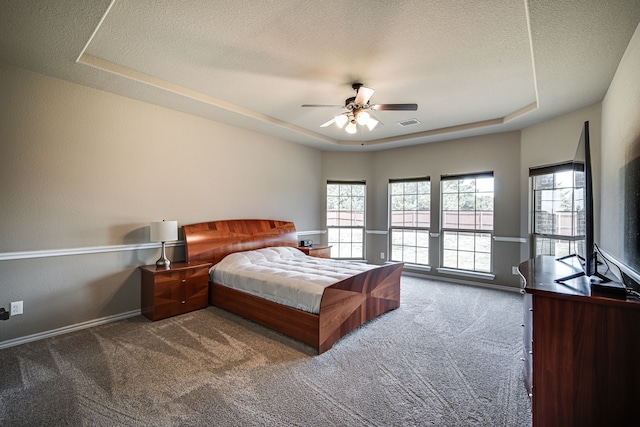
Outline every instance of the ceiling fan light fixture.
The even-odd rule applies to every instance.
[[[345,127],[345,131],[350,134],[355,134],[357,130],[357,127],[354,119]]]
[[[335,122],[338,127],[341,128],[347,123],[348,119],[348,118],[346,115],[342,114],[339,115],[335,117]]]
[[[374,129],[377,125],[380,122],[372,117],[370,117],[366,124],[366,125],[370,131]]]
[[[356,116],[356,120],[357,124],[362,125],[363,125],[367,124],[371,117],[369,113],[366,111],[362,111],[362,110],[358,112]]]

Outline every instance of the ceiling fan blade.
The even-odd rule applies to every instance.
[[[342,108],[345,106],[343,105],[338,105],[312,104],[304,104],[300,106],[303,107],[323,107],[338,108]]]
[[[319,126],[322,127],[327,127],[334,123],[335,123],[335,117],[326,122]]]
[[[407,111],[415,111],[419,108],[417,104],[378,104],[376,105],[371,105],[370,109],[378,111],[390,110]]]
[[[368,103],[375,90],[364,86],[360,86],[357,90],[355,101],[356,104],[363,105]]]

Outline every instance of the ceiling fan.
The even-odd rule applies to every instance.
[[[374,89],[366,87],[361,83],[353,83],[352,87],[356,92],[356,96],[352,97],[346,99],[344,105],[335,105],[303,104],[302,107],[322,107],[345,108],[347,111],[337,115],[319,127],[326,127],[334,123],[341,128],[346,124],[345,131],[351,134],[357,133],[357,125],[366,125],[369,130],[373,130],[381,122],[370,113],[370,111],[386,111],[390,110],[405,111],[416,111],[418,107],[417,104],[370,104],[370,99],[374,92]]]

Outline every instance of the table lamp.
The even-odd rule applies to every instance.
[[[177,226],[177,221],[164,221],[151,222],[150,229],[150,240],[153,242],[162,242],[162,250],[160,259],[156,263],[157,268],[169,268],[170,264],[170,260],[166,257],[165,246],[165,242],[170,241],[174,241],[178,239]]]

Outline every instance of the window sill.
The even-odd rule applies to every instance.
[[[496,275],[489,273],[483,273],[461,270],[446,268],[437,268],[438,273],[461,276],[474,278],[488,280],[494,280]]]
[[[406,270],[420,272],[429,272],[431,271],[431,267],[427,265],[422,265],[406,263],[404,265],[404,269]]]

